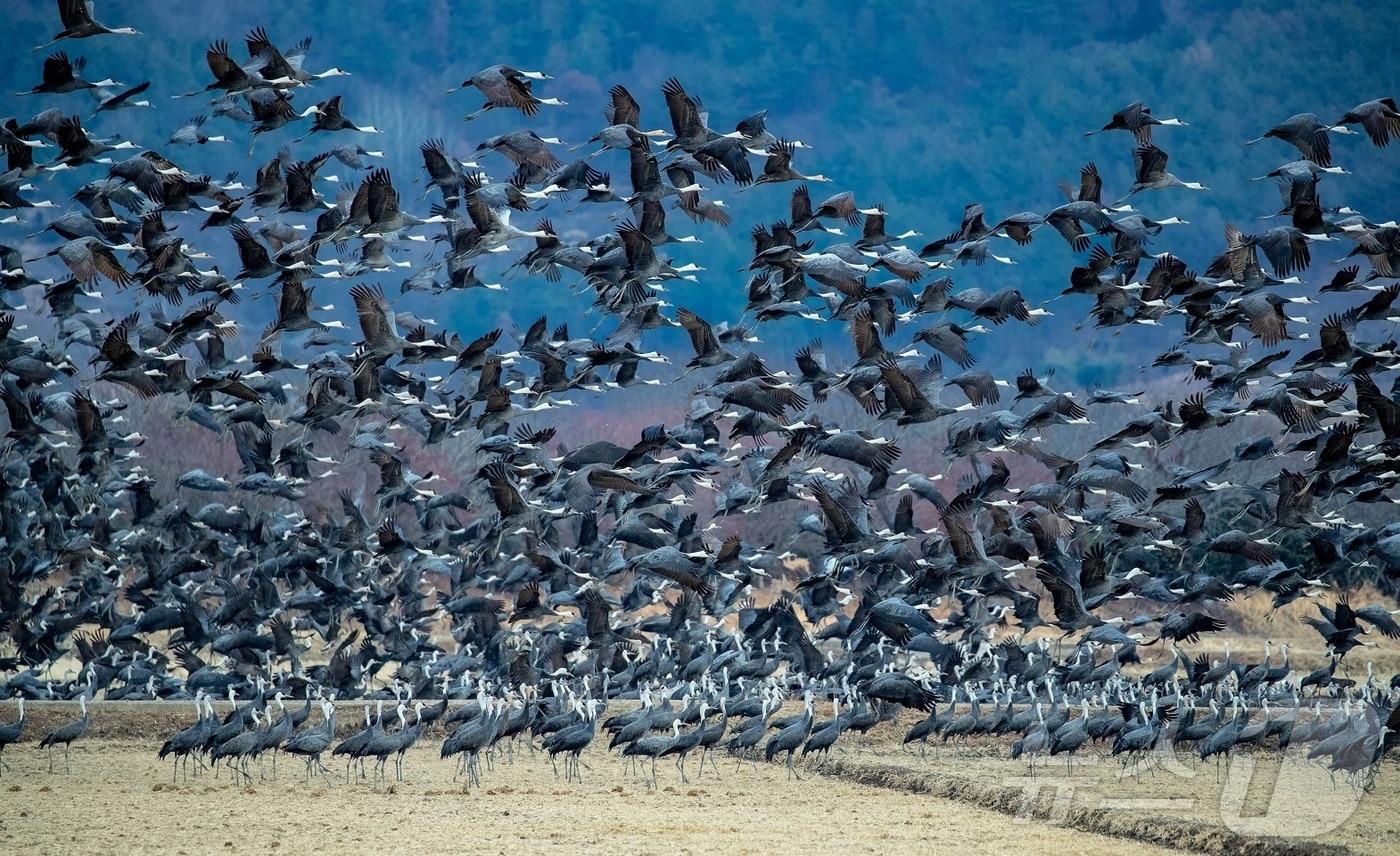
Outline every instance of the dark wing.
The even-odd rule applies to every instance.
[[[526,116],[533,116],[538,112],[540,100],[533,95],[529,82],[508,75],[505,79],[505,85],[507,89],[509,105],[519,110]]]
[[[663,83],[663,95],[666,102],[672,126],[677,137],[686,135],[688,131],[700,122],[695,102],[686,92],[679,80],[673,77]]]
[[[680,569],[671,567],[642,565],[641,570],[670,580],[704,597],[709,597],[713,592],[713,587],[696,574]]]
[[[129,341],[129,333],[128,324],[125,320],[111,329],[103,341],[100,350],[100,356],[93,359],[101,359],[118,368],[126,367],[137,362],[137,356]]]
[[[580,609],[584,616],[586,631],[589,638],[595,642],[608,640],[612,635],[610,620],[610,607],[604,597],[595,589],[590,588],[580,592],[577,597]]]
[[[482,472],[490,487],[493,501],[502,516],[506,516],[523,511],[526,507],[524,501],[519,492],[508,476],[504,464],[497,462],[486,466]]]
[[[922,392],[900,368],[893,358],[887,357],[878,364],[881,380],[903,410],[912,414],[921,407],[927,407],[929,402]]]
[[[1371,624],[1385,636],[1392,639],[1400,639],[1400,626],[1390,612],[1380,605],[1372,605],[1354,610],[1355,616]]]
[[[1049,565],[1041,565],[1036,572],[1037,578],[1051,595],[1053,608],[1058,619],[1063,622],[1073,622],[1086,615],[1082,599],[1082,594],[1076,584],[1069,581]]]
[[[1166,171],[1168,156],[1164,151],[1149,143],[1135,147],[1133,154],[1136,181],[1140,183],[1148,183],[1160,176]]]
[[[43,64],[42,77],[44,84],[48,86],[59,86],[74,80],[74,65],[69,59],[65,52],[56,52],[45,59]]]
[[[1081,568],[1079,577],[1081,590],[1090,590],[1103,583],[1106,579],[1108,564],[1108,558],[1106,550],[1101,543],[1096,543],[1086,550],[1081,558]]]
[[[681,308],[678,312],[677,321],[688,334],[693,348],[698,356],[718,350],[719,346],[711,327],[706,321],[687,309]]]
[[[715,557],[716,562],[722,563],[734,560],[739,558],[742,545],[742,541],[738,535],[732,535],[724,541]]]
[[[375,345],[391,343],[397,336],[393,312],[386,299],[381,288],[358,285],[351,289],[350,293],[355,306],[358,319],[366,342]]]
[[[832,533],[840,540],[844,539],[857,529],[855,524],[846,508],[834,498],[824,486],[819,484],[814,488],[813,493]]]
[[[99,409],[90,396],[84,392],[76,392],[71,395],[71,403],[74,410],[76,428],[78,432],[83,448],[91,448],[100,441],[104,440],[106,435]]]
[[[623,474],[610,470],[594,470],[589,472],[587,479],[589,485],[599,490],[609,490],[627,493],[645,494],[650,493],[649,489]]]
[[[1188,538],[1194,538],[1204,533],[1206,525],[1206,515],[1202,504],[1197,498],[1193,498],[1186,503],[1184,511],[1183,530],[1182,534]]]
[[[515,603],[515,612],[527,614],[540,607],[541,603],[540,587],[537,583],[531,582],[522,587],[516,594]]]
[[[608,109],[604,111],[607,122],[611,125],[628,125],[635,128],[640,128],[640,107],[637,101],[623,85],[616,85],[609,90],[611,102]]]
[[[1078,194],[1078,201],[1088,201],[1100,204],[1102,185],[1102,180],[1095,164],[1090,162],[1081,169],[1080,178],[1080,188]]]

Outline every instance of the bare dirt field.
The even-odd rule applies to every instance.
[[[966,852],[971,843],[981,852],[1067,852],[1073,849],[1130,854],[1164,853],[1161,848],[1009,817],[952,801],[812,776],[790,782],[781,766],[736,769],[733,759],[721,758],[721,781],[711,772],[687,786],[668,762],[660,763],[660,791],[651,791],[616,760],[596,751],[585,756],[584,785],[556,780],[545,757],[525,755],[484,774],[485,789],[468,791],[452,780],[452,763],[438,759],[436,745],[414,750],[405,761],[407,782],[389,786],[346,785],[343,779],[304,785],[299,763],[279,764],[279,779],[242,787],[206,776],[190,784],[170,785],[168,767],[157,765],[151,745],[99,740],[75,753],[73,774],[48,776],[43,756],[31,747],[17,755],[0,786],[0,851],[12,853],[311,853],[316,852],[445,853],[702,853]]]
[[[931,742],[923,755],[899,745],[910,719],[872,733],[868,751],[835,758],[836,776],[910,790],[926,792],[1073,826],[1216,853],[1261,852],[1342,848],[1355,853],[1392,854],[1400,841],[1400,765],[1392,755],[1363,788],[1306,759],[1307,747],[1292,748],[1282,755],[1273,748],[1238,753],[1223,764],[1199,761],[1191,750],[1165,748],[1140,762],[1127,764],[1106,755],[1107,747],[1090,747],[1074,757],[1071,767],[1063,757],[1041,759],[1033,775],[1026,761],[1010,759],[1006,740],[979,737],[959,746]]]
[[[1370,792],[1351,803],[1354,790],[1305,765],[1259,755],[1241,806],[1221,800],[1212,766],[1186,773],[1171,763],[1121,778],[1119,763],[1084,757],[1067,776],[1062,763],[1045,767],[1031,784],[1025,764],[1008,760],[1003,741],[942,748],[922,759],[897,747],[907,722],[881,726],[862,749],[854,738],[825,765],[809,762],[800,781],[790,781],[782,765],[739,765],[729,756],[719,757],[720,775],[696,776],[696,759],[687,764],[692,783],[684,784],[670,761],[659,763],[659,792],[598,747],[586,754],[583,785],[555,779],[547,757],[523,750],[483,772],[484,788],[468,790],[453,780],[453,763],[438,758],[439,735],[432,733],[405,760],[406,783],[345,784],[345,765],[326,762],[338,775],[306,784],[299,760],[282,758],[274,781],[268,763],[250,787],[232,784],[226,772],[171,784],[171,768],[154,757],[161,736],[183,724],[191,715],[182,705],[97,703],[91,738],[73,748],[71,775],[48,774],[46,757],[35,744],[46,729],[74,713],[67,704],[33,706],[26,741],[4,753],[11,766],[0,779],[0,852],[14,853],[453,852],[684,853],[987,852],[1143,854],[1169,852],[1163,845],[1216,853],[1392,852],[1400,834],[1395,764],[1390,763]],[[0,722],[14,718],[13,705],[0,705]],[[1260,837],[1277,831],[1293,836],[1282,841]],[[1242,780],[1224,789],[1230,801]]]

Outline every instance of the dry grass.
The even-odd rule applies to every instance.
[[[1205,653],[1214,658],[1221,656],[1227,643],[1234,658],[1255,662],[1263,658],[1265,640],[1272,642],[1275,665],[1281,662],[1280,645],[1288,642],[1290,660],[1296,671],[1306,672],[1327,665],[1328,654],[1321,636],[1303,620],[1318,617],[1318,603],[1332,607],[1340,596],[1334,592],[1325,592],[1314,598],[1301,598],[1274,611],[1269,593],[1255,591],[1236,600],[1220,613],[1232,621],[1229,633],[1203,634],[1199,642],[1183,648],[1193,653]],[[1338,667],[1338,674],[1360,680],[1365,680],[1365,663],[1370,660],[1379,679],[1400,671],[1400,640],[1390,640],[1375,631],[1362,636],[1363,646],[1348,653]],[[1369,586],[1351,593],[1350,600],[1357,605],[1374,603],[1389,604],[1391,600]]]

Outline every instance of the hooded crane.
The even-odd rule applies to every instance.
[[[71,774],[70,752],[71,744],[79,740],[87,734],[91,723],[91,719],[87,707],[87,691],[78,696],[81,714],[79,718],[56,727],[43,737],[39,744],[39,748],[49,750],[49,773],[53,772],[52,746],[62,743],[64,748],[65,772]]]

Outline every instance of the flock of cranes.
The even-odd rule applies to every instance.
[[[76,40],[137,31],[100,25],[82,0],[59,0],[63,42],[26,98],[52,106],[2,123],[8,170],[0,178],[0,389],[8,426],[0,456],[0,698],[19,699],[19,720],[0,726],[0,752],[25,737],[25,700],[78,699],[83,716],[42,736],[48,753],[83,739],[97,698],[183,700],[196,715],[159,750],[178,769],[211,764],[247,781],[253,761],[282,752],[302,758],[309,779],[343,756],[347,775],[402,778],[405,754],[434,730],[469,783],[522,739],[581,781],[581,753],[600,738],[655,783],[661,758],[702,775],[720,749],[788,764],[917,710],[906,745],[1006,734],[1016,758],[1072,757],[1092,744],[1120,757],[1189,745],[1205,760],[1247,745],[1307,746],[1307,756],[1364,782],[1395,739],[1400,683],[1346,657],[1400,631],[1387,605],[1354,603],[1334,589],[1364,567],[1391,589],[1400,577],[1400,523],[1362,523],[1394,508],[1400,471],[1400,354],[1396,348],[1400,226],[1322,201],[1348,160],[1377,156],[1400,127],[1394,99],[1286,119],[1250,143],[1288,162],[1266,174],[1282,189],[1281,224],[1253,234],[1229,225],[1217,257],[1186,261],[1167,250],[1176,193],[1207,188],[1172,174],[1162,138],[1205,131],[1132,103],[1102,125],[1130,145],[1134,179],[1116,202],[1091,162],[1060,206],[993,217],[974,203],[947,237],[906,245],[920,233],[858,190],[813,197],[822,147],[773,134],[764,110],[725,126],[675,77],[660,87],[670,130],[647,129],[639,99],[613,86],[598,133],[574,149],[525,127],[466,144],[467,124],[421,144],[426,194],[411,200],[365,142],[379,131],[332,87],[340,67],[313,73],[309,38],[288,47],[262,29],[208,46],[208,84],[192,94],[86,78]],[[1018,290],[955,286],[964,267],[1031,259],[1046,225],[1078,255],[1058,311],[1083,310],[1085,324],[1161,338],[1153,369],[1181,387],[1157,402],[1143,389],[1077,391],[1031,369],[1010,380],[976,367],[998,338],[1030,336],[1049,311]],[[418,292],[450,311],[455,296],[508,275],[571,293],[596,334],[541,317],[522,331],[449,328],[395,309],[390,294]],[[1261,661],[1191,654],[1188,646],[1227,627],[1231,600],[1257,588],[1281,605],[1312,597],[1325,665],[1305,674],[1269,650]],[[666,221],[676,211],[702,229],[731,228],[728,187],[774,200],[775,219],[754,226],[743,320],[718,324],[683,305],[725,282]],[[623,443],[530,424],[584,396],[614,398],[626,387],[679,383],[695,388],[686,414]],[[566,105],[546,73],[493,64],[462,81],[489,112],[521,122]],[[206,113],[137,142],[103,135],[105,116],[172,96],[209,100]],[[279,147],[249,185],[183,170],[180,151],[244,140]],[[814,341],[781,366],[754,347],[765,327],[798,319],[852,342],[849,359]],[[153,426],[167,412],[237,454],[237,470],[189,459]],[[1253,437],[1222,456],[1169,467],[1160,455],[1239,422]],[[583,206],[610,213],[616,226],[586,241],[567,240],[564,219]],[[369,466],[379,477],[372,498],[317,486]],[[684,368],[644,342],[671,326],[690,337]],[[910,470],[904,450],[928,447],[943,460],[936,473]],[[363,727],[338,734],[336,709],[363,698]],[[1290,313],[1325,296],[1339,308],[1319,322]],[[1347,259],[1331,277],[1313,274],[1319,246]],[[354,309],[353,328],[321,302],[342,289]],[[165,481],[147,466],[154,458],[199,465]],[[241,266],[231,277],[206,263],[232,246]],[[98,105],[85,119],[69,103],[85,91]],[[451,451],[454,472],[416,472]],[[1229,520],[1210,518],[1225,497],[1235,501]],[[629,182],[603,168],[626,158]],[[331,169],[343,192],[322,196]]]

